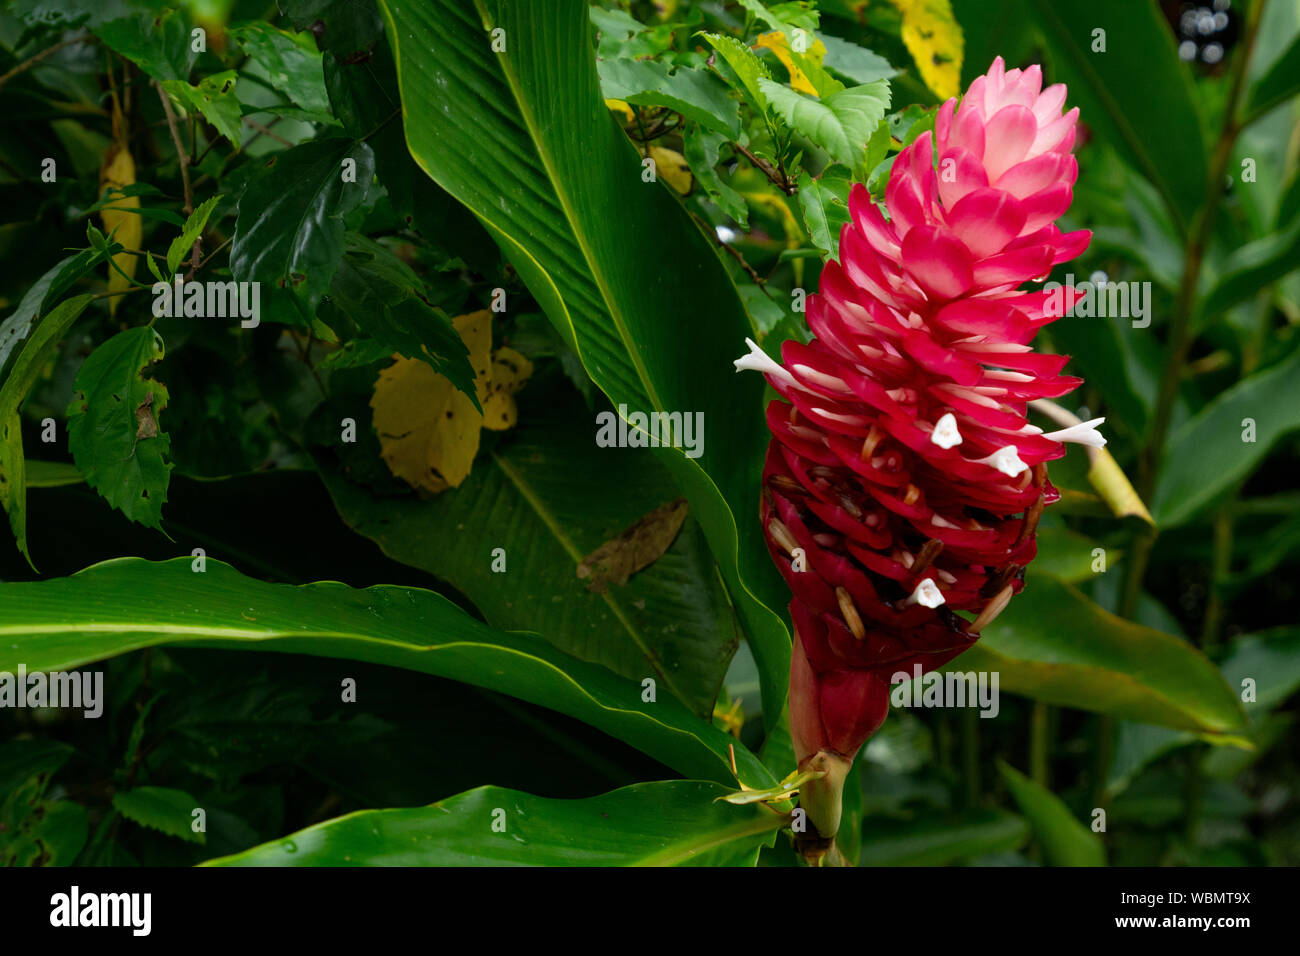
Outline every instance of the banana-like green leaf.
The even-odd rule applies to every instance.
[[[1285,360],[1236,383],[1175,430],[1168,438],[1165,463],[1152,500],[1158,526],[1164,528],[1177,526],[1191,520],[1247,478],[1272,447],[1287,434],[1300,427],[1300,350]]]
[[[1105,866],[1105,848],[1099,837],[1078,821],[1062,800],[1038,783],[999,760],[998,768],[1011,794],[1029,822],[1042,849],[1045,861],[1050,865],[1065,866]]]
[[[651,562],[626,580],[599,581],[583,575],[585,556],[611,545],[632,554],[637,540],[626,531],[680,496],[670,475],[648,449],[599,448],[593,440],[592,416],[572,388],[543,390],[540,383],[522,393],[519,424],[478,461],[465,483],[431,498],[375,496],[323,462],[321,473],[341,515],[354,530],[374,540],[389,556],[444,579],[476,604],[494,628],[536,631],[562,650],[601,665],[638,683],[649,677],[707,720],[737,643],[735,620],[698,523],[688,516],[665,553],[642,555]]]
[[[157,563],[127,557],[95,565],[70,577],[45,581],[0,584],[0,671],[16,671],[20,662],[30,671],[65,670],[150,646],[179,644],[299,653],[385,664],[471,683],[566,713],[605,731],[686,775],[734,785],[729,756],[734,739],[695,717],[667,694],[644,703],[641,685],[565,655],[534,634],[498,631],[478,622],[442,596],[418,588],[382,585],[359,591],[335,581],[297,587],[247,578],[226,564],[208,558],[203,572],[187,557]],[[776,782],[753,754],[737,744],[735,754],[740,781],[758,789]]]
[[[712,242],[697,228],[664,183],[643,181],[640,155],[603,105],[586,4],[580,0],[420,0],[386,0],[381,4],[396,57],[407,141],[413,158],[433,179],[476,214],[497,239],[564,339],[575,349],[593,380],[625,414],[660,412],[704,413],[705,442],[698,459],[679,448],[661,449],[721,567],[760,665],[767,720],[776,720],[787,687],[789,632],[778,612],[787,596],[765,552],[757,519],[762,456],[767,439],[761,408],[762,377],[731,374],[731,362],[742,353],[749,325],[741,300]]]
[[[1239,701],[1215,665],[1198,650],[1178,637],[1124,620],[1108,612],[1074,588],[1045,574],[1031,574],[1022,593],[1016,596],[975,646],[947,665],[946,670],[998,672],[1000,689],[1044,701],[1175,728],[1214,734],[1238,733],[1247,725]]]
[[[771,845],[776,832],[789,817],[760,805],[738,806],[717,799],[729,791],[713,782],[681,780],[641,783],[595,797],[574,800],[550,799],[492,786],[479,787],[427,807],[361,811],[317,825],[241,853],[209,861],[214,866],[754,866],[761,845]]]

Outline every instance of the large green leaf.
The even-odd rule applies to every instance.
[[[430,498],[375,496],[328,466],[321,472],[341,514],[353,529],[375,540],[390,557],[426,570],[456,587],[479,607],[492,627],[538,632],[561,649],[638,682],[650,676],[699,715],[709,716],[738,638],[734,618],[698,524],[689,517],[669,550],[625,582],[611,581],[597,588],[578,574],[586,556],[680,494],[667,471],[649,450],[597,447],[587,407],[571,388],[563,394],[531,387],[522,394],[520,423],[478,461],[463,485]]]
[[[549,799],[497,787],[481,787],[425,807],[362,811],[320,824],[238,854],[210,861],[207,865],[276,866],[753,866],[762,845],[769,845],[787,817],[760,805],[738,806],[717,799],[729,791],[713,782],[684,780],[641,783],[598,796],[575,800]]]
[[[126,558],[100,563],[70,577],[38,582],[0,584],[0,670],[15,671],[21,661],[29,671],[65,670],[146,647],[169,644],[299,653],[379,663],[442,676],[496,690],[576,717],[655,757],[684,775],[734,785],[728,752],[734,739],[693,716],[675,700],[662,693],[654,703],[642,702],[642,686],[564,654],[533,634],[501,632],[480,623],[438,594],[411,587],[377,586],[361,591],[333,581],[294,587],[248,579],[226,564],[208,558],[204,572],[193,571],[190,557],[157,562]],[[734,750],[741,782],[758,789],[776,783],[754,755],[738,745]]]
[[[687,458],[682,449],[660,450],[691,505],[717,558],[760,664],[767,720],[776,720],[788,677],[789,635],[775,609],[785,603],[784,591],[767,557],[757,520],[762,456],[766,438],[759,377],[730,375],[731,363],[742,352],[749,321],[714,245],[696,227],[664,184],[642,181],[640,156],[604,106],[594,61],[587,10],[581,0],[459,3],[395,1],[382,4],[396,55],[408,146],[416,161],[445,189],[475,212],[498,240],[540,304],[612,404],[632,411],[703,412],[707,437],[700,458]],[[491,31],[500,29],[506,39],[505,52],[492,52]]]
[[[305,43],[265,22],[255,21],[234,28],[230,31],[233,38],[266,74],[272,86],[306,110],[328,112],[330,105],[324,82],[321,53],[317,50],[309,34]]]
[[[1188,67],[1178,59],[1174,36],[1153,0],[1021,0],[1023,14],[1039,25],[1046,44],[1051,81],[1065,81],[1069,87],[1068,105],[1080,107],[1080,119],[1095,131],[1095,138],[1112,145],[1155,185],[1185,227],[1204,200],[1207,176],[1204,122],[1197,108]],[[1099,30],[1104,32],[1105,52],[1094,52]]]
[[[1222,272],[1204,299],[1198,314],[1200,322],[1211,319],[1220,313],[1256,295],[1269,285],[1300,267],[1300,218],[1296,218],[1278,231],[1239,247],[1223,263]]]
[[[760,78],[758,83],[767,100],[789,125],[826,151],[835,161],[851,167],[861,166],[868,141],[883,117],[890,102],[889,82],[883,80],[844,89],[822,99],[802,94],[772,80]]]
[[[936,866],[989,853],[1012,850],[1023,844],[1028,834],[1028,827],[1022,818],[1001,810],[980,809],[968,811],[956,817],[920,816],[906,822],[876,818],[866,818],[861,827],[862,850],[858,863],[863,866]]]
[[[312,314],[322,295],[328,290],[344,250],[344,216],[364,202],[373,174],[373,155],[367,143],[341,138],[311,141],[271,156],[248,186],[239,202],[237,223],[230,254],[230,269],[236,280],[261,282],[263,309],[272,295],[285,299],[290,292],[301,313]],[[355,181],[344,181],[344,163],[348,160],[355,162]]]
[[[1167,440],[1165,461],[1152,501],[1157,525],[1165,529],[1187,522],[1247,478],[1278,441],[1300,425],[1300,350],[1285,360],[1236,383],[1174,431]]]
[[[166,385],[146,377],[145,369],[165,356],[162,338],[152,327],[142,326],[119,333],[95,349],[84,362],[75,379],[75,395],[68,409],[68,447],[88,484],[132,520],[153,528],[161,528],[161,514],[173,465],[169,460],[170,438],[162,428],[161,416],[169,401]]]
[[[999,689],[1055,704],[1099,712],[1170,727],[1217,734],[1238,732],[1245,727],[1245,718],[1235,694],[1212,663],[1200,651],[1176,637],[1114,616],[1072,587],[1046,575],[1031,575],[1023,592],[1015,597],[975,646],[947,665],[947,670],[999,672]]]
[[[1256,115],[1261,115],[1300,93],[1300,36],[1299,35],[1273,63],[1265,74],[1258,79],[1251,89],[1247,102],[1249,113]]]
[[[18,548],[30,562],[26,533],[26,464],[22,444],[20,407],[63,336],[94,297],[86,294],[62,303],[41,318],[34,332],[25,341],[0,389],[0,504],[7,513]]]
[[[998,768],[1012,796],[1029,822],[1042,849],[1044,858],[1048,864],[1062,866],[1105,866],[1105,851],[1100,838],[1076,819],[1068,807],[1056,796],[1038,783],[999,760]]]

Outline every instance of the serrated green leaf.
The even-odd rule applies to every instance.
[[[770,71],[758,56],[748,47],[732,36],[724,34],[701,33],[704,38],[722,58],[731,71],[739,84],[738,88],[748,99],[751,105],[761,113],[767,111],[767,102],[758,80],[765,78],[770,79]]]
[[[716,167],[720,150],[727,140],[721,133],[694,124],[686,132],[684,138],[684,155],[692,174],[709,196],[727,216],[744,228],[748,228],[748,207],[742,195],[722,179]]]
[[[859,85],[893,77],[897,72],[886,59],[857,44],[829,34],[821,33],[817,38],[825,47],[826,53],[821,64],[827,69],[839,75],[850,82]]]
[[[120,333],[98,347],[84,362],[75,379],[73,400],[68,409],[69,448],[77,465],[91,487],[133,521],[161,530],[161,510],[166,498],[172,465],[168,460],[171,439],[161,428],[161,416],[168,402],[168,390],[163,384],[143,376],[143,369],[164,357],[162,337],[151,327],[139,327]]]
[[[114,808],[124,816],[141,825],[189,842],[206,844],[206,833],[192,830],[192,811],[199,808],[197,801],[183,791],[155,786],[142,786],[114,794],[112,802]]]
[[[829,258],[837,259],[841,227],[851,221],[848,206],[848,196],[852,184],[848,172],[841,167],[832,167],[824,172],[820,178],[814,179],[805,172],[799,176],[799,199],[804,222],[811,242]]]
[[[270,157],[247,187],[239,203],[237,223],[230,256],[230,268],[237,281],[262,281],[264,302],[269,293],[290,294],[309,318],[330,286],[344,250],[344,216],[364,202],[374,170],[372,152],[365,143],[344,139],[328,139],[309,142]],[[355,161],[355,182],[343,182],[344,161]]]
[[[169,275],[175,275],[180,264],[202,233],[213,210],[222,197],[218,195],[211,198],[197,207],[184,224],[181,235],[172,241],[168,249],[166,260]],[[159,276],[150,254],[148,258],[150,269],[160,281],[168,281]]]
[[[180,80],[163,80],[161,86],[185,112],[198,112],[238,149],[242,140],[242,109],[234,91],[238,80],[238,73],[232,69],[202,78],[197,85]]]
[[[448,317],[440,310],[431,307],[421,297],[422,283],[410,267],[382,245],[360,236],[349,235],[345,239],[346,252],[341,258],[330,289],[330,300],[367,335],[386,351],[421,360],[446,377],[478,406],[475,384],[475,373],[470,363],[468,350]]]
[[[231,28],[230,35],[265,73],[271,85],[305,110],[328,114],[330,107],[329,98],[325,87],[321,56],[310,33],[304,33],[297,38],[261,20]]]
[[[827,151],[835,161],[851,167],[861,164],[867,144],[889,105],[890,93],[888,82],[883,80],[842,90],[824,99],[805,96],[771,80],[759,78],[759,86],[767,100],[790,126]]]
[[[636,105],[665,107],[706,126],[735,137],[741,134],[738,104],[729,97],[727,85],[709,72],[679,66],[673,69],[658,60],[598,60],[598,67],[603,95],[608,99],[617,99]]]
[[[150,10],[140,12],[104,23],[95,28],[94,32],[110,49],[132,61],[151,77],[157,80],[186,82],[196,56],[192,49],[189,25],[183,12],[174,10],[157,13]]]

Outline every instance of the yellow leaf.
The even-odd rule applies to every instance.
[[[124,210],[140,208],[139,196],[119,197],[111,202],[111,207],[99,211],[104,232],[128,249],[139,249],[142,241],[142,218],[137,214]],[[101,166],[99,178],[100,196],[110,187],[120,189],[135,183],[135,168],[132,155],[123,143],[114,140],[108,147]],[[134,277],[137,261],[137,255],[124,252],[114,256],[114,263],[128,276]],[[110,265],[108,279],[108,291],[113,292],[125,291],[132,284]],[[110,314],[114,314],[120,297],[114,296],[109,298]]]
[[[636,118],[631,107],[627,102],[617,99],[605,99],[605,105],[609,110],[623,114],[626,123],[630,123]]]
[[[523,355],[507,347],[502,347],[494,353],[492,363],[492,375],[483,404],[483,427],[495,430],[506,430],[517,422],[517,409],[514,394],[522,388],[533,371],[532,363]]]
[[[393,365],[380,373],[371,402],[382,455],[391,473],[417,488],[435,494],[460,485],[470,473],[480,442],[480,431],[485,426],[500,430],[512,426],[518,417],[513,396],[533,372],[530,361],[507,347],[491,353],[491,312],[482,310],[454,318],[453,324],[469,350],[469,358],[476,375],[475,393],[484,410],[481,414],[468,397],[423,360],[397,357]]]
[[[902,16],[901,35],[905,45],[917,64],[921,77],[929,88],[943,101],[955,96],[960,92],[960,77],[964,44],[962,31],[954,16],[950,0],[891,0]]]
[[[789,38],[782,31],[774,31],[759,36],[753,47],[771,49],[788,71],[792,89],[815,96],[819,96],[817,88],[811,81],[803,68],[805,57],[820,66],[827,50],[820,40],[816,39],[806,54],[801,55],[792,49]]]
[[[657,175],[661,177],[681,195],[688,195],[691,191],[693,182],[689,167],[681,153],[663,147],[653,146],[649,150],[650,157],[654,160]]]

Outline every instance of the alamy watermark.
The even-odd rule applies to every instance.
[[[596,415],[597,432],[596,441],[597,447],[672,447],[684,449],[688,458],[697,459],[703,454],[704,440],[704,412],[629,412],[627,405],[619,404],[617,412],[603,411]]]
[[[979,707],[981,718],[995,718],[1000,711],[999,672],[946,672],[932,671],[923,675],[921,664],[913,664],[913,673],[898,671],[891,676],[891,684],[895,685],[891,693],[891,704],[896,707],[946,708],[951,707]]]
[[[64,672],[60,671],[36,671],[29,673],[24,664],[19,664],[17,674],[0,670],[0,708],[61,708],[82,709],[85,717],[93,719],[101,716],[103,711],[103,671]]]
[[[1132,328],[1148,328],[1151,320],[1152,286],[1150,281],[1110,282],[1103,272],[1096,272],[1086,281],[1076,283],[1073,273],[1067,274],[1065,283],[1050,282],[1044,283],[1043,290],[1047,295],[1046,310],[1048,314],[1079,317],[1124,318],[1132,319]]]
[[[227,281],[184,281],[178,273],[172,283],[157,282],[151,287],[154,298],[152,309],[154,317],[241,318],[240,327],[251,329],[260,325],[260,283],[255,281],[247,282]]]

